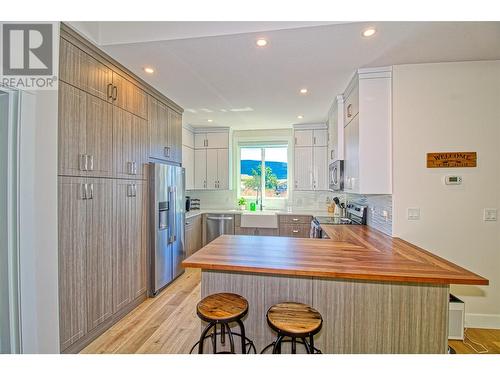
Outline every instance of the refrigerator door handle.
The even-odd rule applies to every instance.
[[[171,214],[169,220],[171,220],[171,225],[168,226],[171,228],[171,232],[169,238],[169,243],[172,243],[176,241],[176,233],[177,229],[176,220],[175,214],[176,216],[176,196],[175,187],[171,187],[170,189],[169,187],[169,209]]]

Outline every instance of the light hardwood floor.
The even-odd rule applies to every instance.
[[[198,269],[187,269],[182,276],[163,291],[155,298],[148,299],[84,349],[81,353],[148,353],[181,354],[188,353],[194,343],[198,340],[200,332],[200,321],[196,314],[196,305],[200,298],[200,286],[201,274]],[[500,354],[500,330],[468,329],[467,336],[474,341],[479,343],[486,347],[490,353]],[[483,349],[469,340],[462,341],[450,340],[449,344],[460,354],[476,353],[471,347],[475,347],[479,352]]]
[[[200,333],[200,321],[196,314],[195,307],[200,298],[200,287],[201,273],[194,269],[188,269],[177,280],[160,293],[157,297],[148,299],[84,349],[81,353],[171,353],[188,353],[194,343],[198,340]]]

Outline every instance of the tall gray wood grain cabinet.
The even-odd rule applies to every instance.
[[[137,77],[62,22],[60,44],[58,163],[58,194],[60,347],[62,353],[77,353],[140,303],[147,297],[148,266],[148,164],[155,152],[162,153],[157,160],[181,164],[182,108]]]

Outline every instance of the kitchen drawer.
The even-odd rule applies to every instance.
[[[344,126],[350,123],[355,116],[359,113],[359,87],[356,83],[356,85],[348,95],[349,96],[345,99],[344,108]]]
[[[309,226],[312,220],[312,216],[306,215],[279,215],[279,221],[280,225],[283,224],[306,224]]]
[[[283,237],[309,238],[310,230],[310,224],[280,224],[279,230],[279,234],[282,238]]]

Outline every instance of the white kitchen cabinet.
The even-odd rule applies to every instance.
[[[380,68],[359,69],[348,87],[344,108],[344,117],[346,124],[344,131],[345,157],[344,190],[351,193],[366,194],[392,194],[392,126],[391,87],[392,71],[391,67]]]
[[[295,190],[313,190],[312,175],[313,153],[313,147],[295,147],[294,154],[294,175],[295,181],[294,186]]]
[[[325,146],[321,146],[317,147],[313,147],[313,161],[312,165],[313,179],[313,190],[318,190],[323,191],[328,190],[328,170],[327,147]]]
[[[329,164],[337,160],[344,160],[344,105],[343,96],[339,94],[336,98],[329,112],[328,119],[328,162]]]
[[[183,145],[182,148],[182,165],[185,169],[185,186],[186,190],[190,190],[194,189],[194,173],[195,175],[194,167],[195,163],[194,158],[194,149],[190,147]]]
[[[229,131],[224,131],[222,132],[195,132],[194,138],[195,144],[195,148],[201,148],[220,149],[229,147]]]
[[[298,147],[305,147],[312,146],[313,144],[313,130],[296,130],[294,131],[295,141],[295,146]]]
[[[328,145],[328,129],[324,128],[326,129],[317,129],[313,130],[313,146],[318,146],[322,147]]]
[[[294,189],[307,191],[318,190],[328,190],[328,158],[327,154],[328,136],[328,130],[324,124],[310,124],[306,125],[294,125],[294,132],[295,141],[294,154]]]
[[[206,190],[225,190],[229,189],[229,184],[228,171],[229,167],[228,154],[228,149],[196,149],[194,158],[195,170],[194,183],[195,189]]]
[[[344,190],[350,192],[356,192],[360,190],[358,185],[359,169],[359,118],[356,118],[348,124],[344,129],[345,143],[344,179]]]
[[[218,173],[218,165],[217,161],[218,157],[218,149],[206,149],[206,178],[207,184],[206,189],[217,189]]]
[[[194,133],[189,128],[183,127],[182,130],[182,144],[186,146],[191,148],[195,148],[194,139]]]
[[[229,190],[229,158],[228,149],[217,149],[218,182],[218,189]]]
[[[294,133],[295,139],[295,146],[298,147],[323,146],[327,146],[328,138],[328,133],[327,129],[295,129]]]
[[[207,185],[207,154],[206,149],[194,149],[194,189],[206,189]]]
[[[195,169],[194,144],[194,134],[191,128],[183,127],[182,130],[182,165],[185,169],[185,186],[186,190],[191,190],[195,188],[195,183],[194,178],[195,172],[194,167]]]

